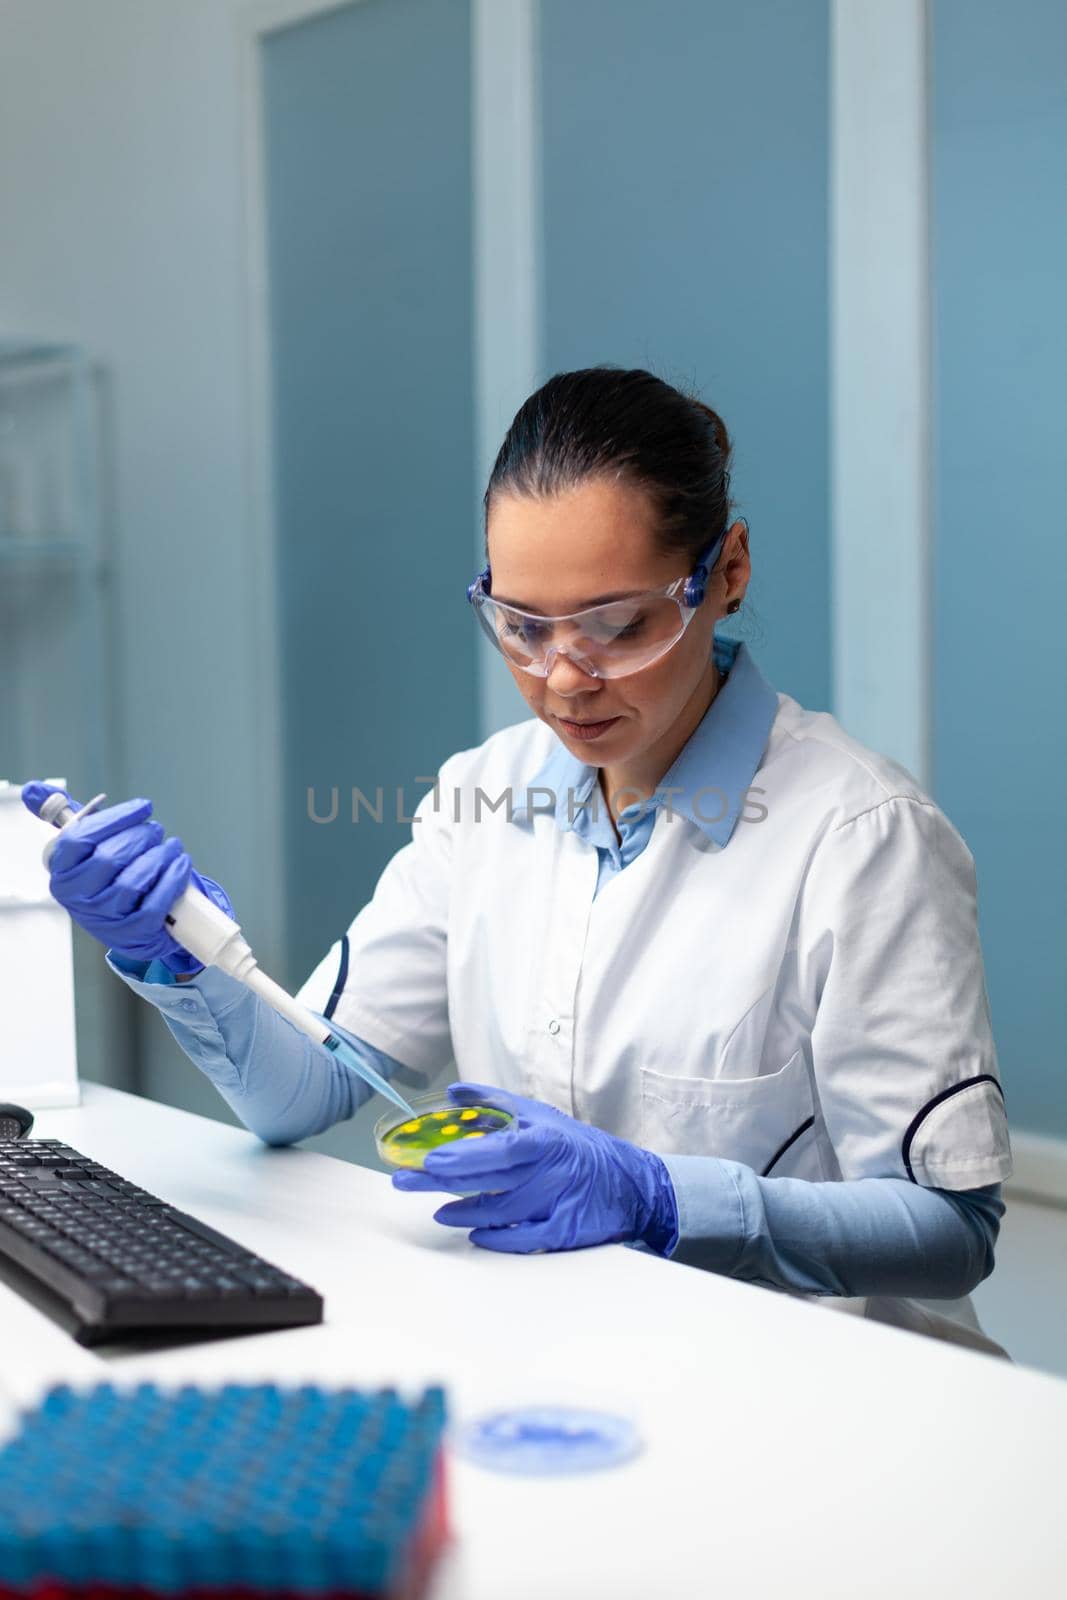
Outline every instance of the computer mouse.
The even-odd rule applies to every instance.
[[[26,1137],[31,1131],[34,1120],[32,1113],[22,1107],[12,1104],[0,1103],[0,1141],[15,1140]]]

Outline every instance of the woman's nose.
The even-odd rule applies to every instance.
[[[580,692],[588,692],[590,685],[600,682],[596,675],[583,669],[580,664],[568,655],[563,654],[560,648],[554,647],[549,651],[549,662],[546,677],[546,683],[554,692],[564,696]]]

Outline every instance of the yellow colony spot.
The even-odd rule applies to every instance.
[[[441,1133],[448,1136],[455,1135],[460,1131],[458,1125],[453,1123],[442,1128]]]
[[[441,1111],[432,1113],[432,1117],[436,1120],[443,1121],[447,1117],[448,1113],[444,1111]]]
[[[476,1119],[478,1112],[472,1108],[464,1109],[460,1114],[460,1121],[468,1121]]]
[[[409,1134],[417,1132],[420,1126],[420,1118],[401,1125],[398,1131],[402,1133]]]
[[[485,1137],[485,1130],[471,1130],[462,1136],[467,1139],[478,1137]]]

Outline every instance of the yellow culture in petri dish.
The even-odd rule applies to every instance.
[[[410,1104],[417,1114],[412,1120],[397,1108],[392,1108],[381,1117],[375,1127],[376,1148],[381,1159],[391,1166],[413,1169],[421,1168],[426,1155],[434,1150],[448,1147],[465,1139],[483,1137],[511,1126],[515,1120],[510,1113],[488,1105],[460,1106],[443,1095],[433,1094],[416,1097]]]

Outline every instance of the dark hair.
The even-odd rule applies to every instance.
[[[724,422],[711,408],[647,371],[602,365],[554,375],[525,401],[512,422],[494,464],[483,501],[486,550],[490,503],[495,494],[509,493],[531,497],[551,496],[600,475],[620,478],[648,491],[657,511],[657,542],[664,553],[684,552],[693,559],[727,529],[731,503],[729,495],[730,440]]]

